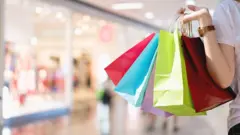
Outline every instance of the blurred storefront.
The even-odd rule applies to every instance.
[[[102,18],[98,16],[93,16],[85,13],[77,12],[68,7],[55,5],[36,0],[5,0],[5,19],[4,23],[5,51],[4,84],[3,93],[3,118],[5,119],[34,113],[43,111],[52,110],[59,108],[72,108],[73,101],[78,100],[95,100],[95,91],[101,89],[102,84],[107,78],[104,69],[105,66],[132,45],[149,34],[148,30],[141,30],[136,26],[123,24]]]
[[[37,6],[43,6],[43,4],[33,1],[23,1],[11,0],[9,1],[5,1],[5,20],[4,24],[5,32],[4,34],[5,38],[5,66],[4,77],[3,100],[3,115],[4,119],[25,115],[41,111],[51,110],[53,109],[67,107],[65,103],[65,74],[62,66],[64,62],[63,58],[64,56],[60,50],[58,54],[56,54],[57,47],[53,50],[51,46],[58,44],[65,44],[64,37],[65,39],[65,23],[59,18],[51,16],[59,10],[60,11],[65,10],[60,7],[52,7],[48,6],[49,10],[41,14],[40,15],[41,9]],[[40,46],[50,46],[50,47],[44,50],[38,47]],[[56,31],[58,32],[55,34],[50,34]],[[59,38],[59,40],[55,39]]]

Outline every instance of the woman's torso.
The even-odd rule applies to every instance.
[[[234,38],[233,38],[235,45],[234,44],[235,50],[235,58],[236,62],[235,69],[235,76],[233,82],[231,86],[236,93],[237,93],[237,97],[230,103],[230,111],[228,121],[228,128],[230,128],[239,123],[240,123],[240,3],[239,3],[234,0],[225,0],[221,6],[223,7],[226,12],[226,16],[230,17],[229,24],[231,24],[233,34]],[[225,18],[220,18],[223,19]]]

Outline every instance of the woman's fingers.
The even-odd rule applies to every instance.
[[[199,16],[199,12],[193,12],[193,13],[185,15],[182,17],[182,21],[183,23],[187,23],[191,21],[198,20]]]
[[[199,18],[207,14],[209,14],[208,10],[206,8],[202,8],[198,10],[197,8],[196,11],[190,14],[188,14],[184,16],[182,21],[184,22],[182,23],[187,23],[191,21],[198,20],[199,20]]]
[[[193,5],[188,5],[188,8],[193,11],[193,12],[189,14],[185,14],[186,9],[185,8],[181,8],[178,10],[178,14],[181,15],[180,18],[181,25],[182,24],[183,24],[196,20],[198,20],[203,17],[210,14],[209,13],[209,12],[207,8],[198,7]]]
[[[177,13],[180,14],[184,14],[184,13],[186,9],[184,8],[180,8]]]
[[[197,11],[201,9],[201,8],[194,5],[188,5],[188,9],[190,9],[192,11]]]

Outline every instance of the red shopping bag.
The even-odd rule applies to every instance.
[[[137,58],[142,52],[144,49],[149,43],[155,35],[155,33],[153,33],[146,38],[134,46],[126,52],[119,57],[109,65],[105,68],[105,70],[109,77],[116,86],[118,83],[131,66]]]
[[[183,43],[183,47],[185,60],[187,73],[188,81],[189,86],[194,106],[196,111],[199,112],[207,111],[212,109],[233,99],[234,99],[235,95],[231,88],[230,87],[225,90],[221,88],[216,84],[214,82],[209,74],[207,70],[206,63],[206,58],[205,54],[204,45],[201,39],[199,38],[191,38],[184,36],[182,36]]]

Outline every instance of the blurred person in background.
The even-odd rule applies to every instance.
[[[148,116],[149,120],[150,118],[150,123],[148,127],[147,126],[147,131],[150,132],[154,131],[155,129],[157,118],[157,116],[153,114],[149,113]],[[173,125],[174,123],[173,127],[173,131],[175,132],[178,132],[179,130],[179,128],[177,124],[177,116],[173,116],[173,122],[174,120]],[[167,118],[165,118],[163,124],[162,128],[163,130],[167,130],[167,129],[169,122]]]
[[[92,70],[92,62],[90,57],[88,53],[84,52],[79,59],[78,63],[79,71],[80,75],[79,76],[80,87],[84,89],[93,89]]]
[[[79,74],[80,74],[79,71],[79,67],[78,69],[79,63],[78,61],[75,57],[73,60],[73,70],[74,68],[73,75],[73,82],[74,90],[76,91],[79,87],[80,82],[79,81],[79,77],[80,79]]]
[[[174,132],[178,132],[179,130],[178,123],[177,125],[178,120],[177,116],[173,116],[173,130]],[[163,130],[166,130],[168,126],[169,122],[168,123],[168,119],[165,119],[163,124],[163,128],[162,126]]]
[[[102,114],[103,116],[100,121],[101,121],[100,126],[101,124],[101,130],[102,134],[111,134],[112,132],[112,126],[111,128],[112,123],[111,123],[113,119],[113,106],[114,104],[113,99],[115,95],[114,90],[114,86],[111,80],[109,79],[111,78],[107,78],[107,79],[103,84],[103,89],[104,91],[102,99],[103,106],[102,107]]]
[[[85,120],[88,120],[95,117],[94,116],[94,115],[96,111],[96,104],[95,93],[94,93],[86,86],[88,85],[84,83],[85,78],[87,78],[86,72],[87,72],[86,64],[89,62],[87,61],[89,60],[85,59],[87,62],[84,62],[83,59],[73,58],[73,82],[74,90],[73,94],[74,98],[73,103],[73,112],[77,114],[80,114],[84,117],[81,117]],[[83,63],[80,63],[81,62]]]
[[[240,60],[240,7],[240,0],[224,0],[219,4],[215,10],[213,17],[210,14],[207,8],[201,8],[191,5],[187,7],[193,12],[189,14],[185,14],[185,9],[183,8],[179,10],[179,13],[182,14],[182,23],[187,23],[196,20],[199,22],[199,29],[202,29],[202,33],[201,33],[204,44],[207,61],[206,62],[207,68],[212,78],[220,87],[225,88],[231,86],[237,94],[237,96],[230,105],[230,111],[229,115],[228,122],[229,135],[235,135],[240,134],[240,96],[239,92],[240,84],[239,80],[240,76],[239,68]]]
[[[111,111],[113,104],[113,98],[115,94],[114,92],[114,88],[113,88],[114,86],[112,82],[109,77],[108,77],[106,81],[104,82],[103,87],[104,91],[102,100],[103,104],[108,105],[110,110]]]
[[[56,56],[51,56],[50,59],[52,62],[51,73],[50,80],[51,92],[55,94],[63,90],[64,86],[63,87],[64,83],[63,78],[63,74],[60,63],[60,58]]]

